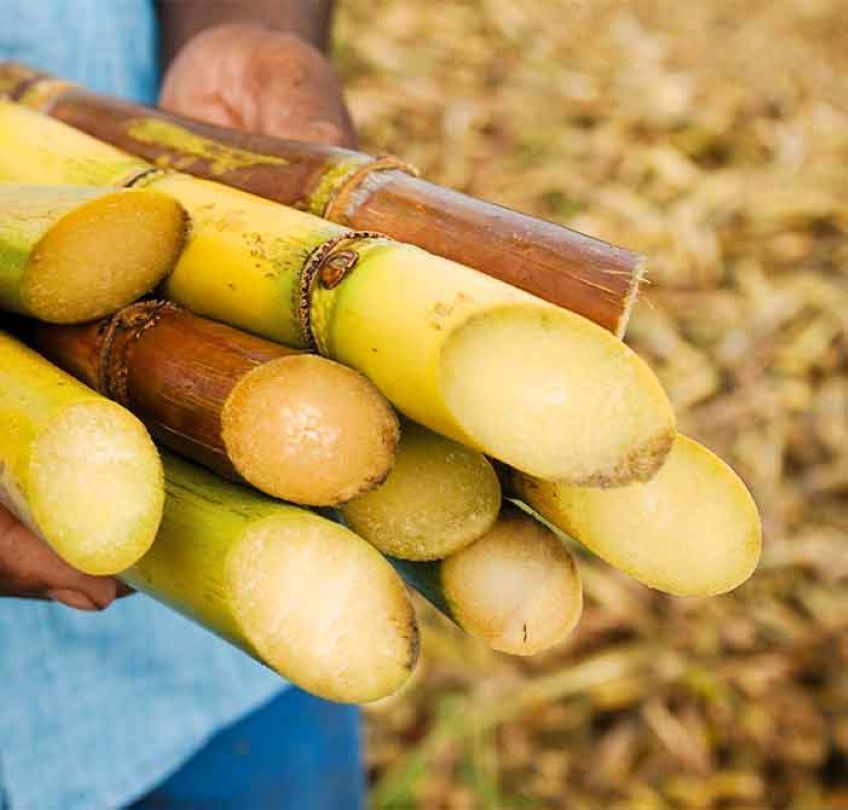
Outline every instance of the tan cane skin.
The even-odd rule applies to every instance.
[[[91,387],[120,402],[142,419],[156,440],[231,479],[241,480],[226,452],[222,439],[221,414],[225,402],[236,384],[253,368],[274,359],[300,352],[199,317],[167,302],[149,301],[129,306],[111,318],[90,324],[69,327],[40,324],[29,327],[27,339],[49,359]]]
[[[18,65],[3,62],[0,66],[0,95],[4,94],[124,150],[162,166],[221,182],[281,203],[305,209],[353,229],[376,231],[467,265],[581,315],[622,337],[641,281],[644,265],[641,256],[581,233],[426,182],[401,169],[399,161],[386,161],[348,150],[245,133],[172,115],[163,111],[99,96]]]

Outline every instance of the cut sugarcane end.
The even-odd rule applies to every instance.
[[[685,436],[678,436],[664,465],[651,481],[609,490],[602,490],[534,482],[530,488],[538,489],[543,507],[537,510],[612,565],[651,587],[676,595],[705,596],[727,592],[741,585],[755,571],[761,552],[761,527],[757,508],[747,488],[732,469],[706,448]],[[526,499],[534,506],[532,491]]]
[[[373,488],[385,480],[393,464],[399,438],[398,420],[391,407],[374,385],[358,372],[323,358],[311,355],[293,355],[276,359],[255,368],[242,378],[228,397],[222,412],[222,436],[230,458],[238,471],[249,483],[270,495],[297,503],[324,506],[337,505]]]
[[[482,454],[407,421],[403,427],[399,451],[395,466],[385,483],[373,491],[357,498],[342,507],[344,518],[350,527],[384,553],[401,559],[416,560],[440,559],[466,546],[487,532],[497,519],[501,501],[501,491],[497,476],[488,460]]]
[[[283,518],[272,517],[251,526],[234,546],[226,563],[235,616],[246,638],[269,666],[311,692],[328,700],[359,703],[373,701],[393,693],[408,679],[416,663],[419,645],[415,615],[401,580],[378,552],[346,529],[310,514],[294,521],[289,514]]]
[[[107,315],[134,301],[154,288],[173,267],[182,249],[186,230],[186,218],[183,209],[175,200],[160,192],[127,190],[100,196],[70,212],[49,229],[36,246],[28,264],[23,282],[22,295],[28,314],[41,320],[58,323],[80,323]]]
[[[29,493],[30,509],[35,528],[59,555],[77,569],[95,575],[115,574],[133,565],[151,547],[161,519],[164,497],[162,466],[157,451],[140,422],[117,405],[106,401],[90,401],[67,408],[47,428],[32,446],[29,473]]]
[[[442,563],[441,582],[445,599],[460,626],[496,650],[516,655],[532,655],[562,642],[575,628],[582,612],[582,587],[576,563],[564,544],[553,532],[529,516],[511,511],[505,513],[490,532],[467,548],[448,558]]]
[[[630,277],[627,292],[623,301],[622,311],[619,317],[614,334],[621,340],[625,337],[634,308],[639,296],[641,287],[647,277],[647,259],[644,255],[640,255]]]
[[[674,439],[675,425],[672,408],[655,375],[635,353],[602,328],[577,315],[542,305],[519,304],[490,311],[469,320],[450,337],[443,352],[441,369],[445,401],[454,419],[471,440],[488,454],[536,477],[595,486],[613,486],[650,478],[660,466]]]

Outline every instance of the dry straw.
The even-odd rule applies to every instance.
[[[703,601],[657,595],[588,558],[581,558],[587,601],[583,622],[569,645],[526,662],[487,653],[434,616],[424,622],[424,665],[410,690],[370,713],[370,762],[377,806],[438,808],[569,807],[825,807],[846,802],[848,581],[848,349],[846,343],[848,240],[848,55],[845,4],[724,0],[558,3],[547,0],[477,0],[447,4],[372,0],[342,5],[337,47],[356,119],[370,151],[391,151],[420,166],[426,177],[563,223],[648,254],[651,285],[631,324],[630,341],[658,370],[681,416],[681,429],[719,452],[748,482],[765,518],[764,562],[754,579],[734,594]]]

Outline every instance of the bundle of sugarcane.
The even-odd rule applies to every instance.
[[[417,178],[415,170],[395,158],[378,158],[338,148],[253,135],[176,116],[163,111],[97,95],[22,65],[0,62],[0,93],[158,165],[220,182],[284,204],[294,206],[355,229],[374,230],[474,268],[591,319],[620,336],[624,333],[642,275],[642,257],[575,231],[463,195]]]
[[[273,481],[282,482],[301,504],[340,501],[338,484],[328,490],[319,452],[305,451],[309,463],[303,464],[299,412],[322,415],[324,434],[351,423],[356,427],[324,453],[331,464],[347,458],[359,475],[371,456],[357,454],[356,437],[368,439],[385,429],[382,405],[373,416],[374,398],[366,380],[347,369],[194,316],[170,303],[151,301],[135,304],[100,322],[75,327],[29,322],[18,330],[46,356],[92,387],[122,402],[139,415],[162,443],[225,476],[254,479],[253,470],[275,463]],[[561,641],[576,623],[581,603],[581,587],[573,559],[559,539],[527,516],[511,513],[498,517],[502,495],[494,469],[482,455],[411,423],[405,423],[396,463],[384,485],[339,507],[347,524],[393,560],[405,578],[462,628],[496,649],[526,655]],[[256,651],[268,622],[267,615],[242,617],[239,579],[230,584],[225,569],[241,550],[251,522],[242,520],[234,525],[231,513],[256,512],[256,521],[276,511],[262,501],[166,455],[167,499],[163,526],[152,550],[124,579],[241,646],[305,688],[339,700],[368,699],[368,689],[397,687],[402,669],[391,669],[378,687],[354,680],[343,687],[330,684],[332,669],[316,674],[304,653]],[[340,529],[292,507],[279,508],[291,533],[309,528],[304,544],[318,543],[312,536],[329,537],[313,553],[319,557],[325,547],[328,561],[305,560],[302,553],[277,550],[281,574],[269,567],[276,557],[251,556],[251,577],[263,571],[265,591],[256,596],[257,610],[274,611],[274,624],[306,622],[293,608],[304,603],[299,590],[291,595],[290,577],[312,591],[320,572],[328,589],[334,572],[357,565],[358,556],[338,558]],[[231,421],[257,432],[255,459],[237,461]],[[237,395],[257,373],[270,375],[278,363],[281,369],[262,396]],[[358,631],[369,639],[390,613],[372,606],[374,614]],[[272,420],[266,410],[275,400],[288,406]],[[307,364],[289,372],[280,358]],[[363,617],[341,604],[339,616]],[[292,632],[301,649],[312,639]],[[380,593],[381,579],[371,572],[372,587]],[[214,604],[200,597],[206,591],[216,594]],[[332,369],[323,387],[315,381]],[[270,599],[274,587],[288,594]],[[347,546],[359,548],[348,532]],[[338,671],[349,674],[349,661]],[[391,423],[393,445],[397,426]]]
[[[17,333],[55,364],[99,392],[119,402],[139,416],[159,443],[228,478],[242,479],[270,495],[303,505],[323,506],[338,505],[348,525],[384,553],[411,559],[434,559],[450,554],[482,536],[493,524],[500,508],[502,490],[492,465],[480,453],[407,422],[398,447],[398,419],[364,376],[323,358],[286,347],[197,316],[169,302],[150,300],[134,304],[103,320],[81,325],[58,325],[29,321],[18,325]]]
[[[116,574],[140,590],[190,616],[305,689],[328,699],[350,702],[372,701],[396,690],[411,673],[418,653],[417,624],[400,578],[376,550],[344,527],[297,507],[284,504],[222,480],[172,456],[165,455],[165,475],[155,447],[139,421],[120,406],[96,394],[8,335],[0,335],[0,500],[72,566],[91,574]]]
[[[404,574],[432,598],[427,571],[460,570],[457,560],[474,559],[470,552],[458,553],[474,542],[478,550],[492,546],[479,540],[493,529],[501,499],[496,472],[481,454],[411,423],[405,423],[396,464],[381,487],[382,476],[363,466],[373,459],[369,452],[357,454],[358,443],[387,427],[384,407],[371,414],[375,400],[366,381],[348,370],[195,316],[171,304],[151,301],[131,306],[103,322],[80,326],[30,325],[28,337],[49,358],[95,388],[126,403],[166,445],[229,477],[241,470],[245,478],[263,489],[254,470],[274,469],[263,477],[278,484],[269,492],[307,505],[346,502],[340,507],[345,523],[387,555],[409,561],[451,559],[450,565],[405,565]],[[691,440],[679,436],[669,460],[649,483],[609,489],[569,487],[504,470],[508,490],[609,561],[642,582],[675,594],[710,594],[733,588],[750,575],[760,550],[756,511],[745,489],[725,465]],[[325,432],[338,437],[336,445],[310,453],[303,446],[301,409],[314,415],[323,415]],[[327,487],[324,460],[339,465],[330,472],[344,471],[340,458],[347,460],[349,474],[359,474],[377,487],[361,495],[358,487]],[[283,356],[311,366],[306,375],[287,373]],[[255,452],[244,459],[231,448],[249,445]],[[262,368],[258,397],[249,380]],[[239,429],[250,431],[254,441],[238,441]],[[482,635],[467,618],[463,626],[475,635]],[[332,368],[324,386],[314,379]],[[286,403],[286,409],[268,409],[272,402]],[[449,615],[465,615],[462,607],[447,610]]]
[[[490,455],[509,496],[643,583],[676,594],[715,594],[731,589],[749,576],[759,556],[760,526],[752,499],[734,473],[705,449],[676,433],[669,404],[653,374],[627,347],[598,325],[477,272],[378,234],[353,231],[238,190],[153,166],[17,104],[0,101],[0,180],[144,187],[135,194],[169,195],[189,212],[189,239],[161,290],[167,298],[232,326],[209,322],[168,302],[150,301],[128,307],[101,322],[80,326],[34,325],[24,331],[36,347],[91,386],[124,404],[144,420],[160,442],[227,477],[240,478],[271,495],[311,506],[337,506],[340,519],[390,559],[405,579],[466,631],[498,650],[528,655],[560,642],[573,628],[580,614],[581,588],[575,564],[561,537],[525,512],[501,508],[501,488]],[[360,664],[333,663],[310,648],[301,659],[289,653],[307,625],[294,610],[291,626],[284,621],[289,602],[275,595],[274,583],[311,582],[321,575],[293,551],[267,552],[243,519],[268,517],[264,505],[288,511],[284,536],[357,537],[321,518],[268,500],[175,461],[168,463],[170,501],[188,488],[192,501],[164,530],[129,580],[194,617],[316,693],[345,700],[372,699],[401,683],[403,645],[389,631],[385,647],[364,645]],[[122,133],[129,113],[38,78],[22,98],[34,102],[45,92],[55,103]],[[365,631],[403,626],[384,566]],[[349,160],[303,165],[321,169],[322,194],[347,195]],[[231,142],[215,153],[228,182],[243,185]],[[331,574],[347,565],[331,540],[316,540]],[[393,650],[371,681],[362,674],[375,649]],[[150,157],[185,155],[179,143],[170,152],[158,141]],[[378,389],[406,416],[398,445],[398,422]],[[285,347],[281,343],[313,349],[350,367]],[[382,557],[355,552],[351,569]],[[209,582],[221,599],[211,606],[201,597]],[[0,90],[18,74],[0,69]],[[211,153],[205,153],[198,172],[211,172]],[[260,500],[228,507],[231,497]]]
[[[373,395],[362,377],[329,361],[282,347],[193,315],[170,303],[150,301],[133,305],[100,322],[75,327],[29,322],[18,330],[49,359],[105,395],[115,397],[142,418],[159,441],[226,477],[241,476],[257,485],[254,470],[275,464],[272,480],[285,483],[290,500],[315,504],[349,500],[339,507],[345,523],[391,559],[409,583],[470,634],[499,650],[520,654],[536,652],[562,640],[576,624],[581,602],[581,588],[574,561],[561,541],[535,521],[512,510],[499,517],[501,490],[493,466],[479,453],[409,422],[404,424],[396,462],[384,484],[355,498],[359,488],[348,487],[348,498],[341,497],[338,484],[328,491],[321,456],[340,467],[343,458],[366,480],[374,481],[373,473],[361,474],[371,455],[357,453],[356,439],[368,439],[385,428],[383,407],[373,417]],[[252,651],[244,636],[225,632],[218,613],[193,605],[196,593],[185,557],[174,557],[177,543],[188,543],[186,529],[174,536],[169,521],[138,571],[153,571],[142,587]],[[310,453],[303,446],[300,412],[304,412],[323,418],[323,433],[339,434],[333,425],[356,425],[332,447]],[[239,458],[232,422],[257,433],[255,457]],[[279,363],[281,375],[269,377],[268,390],[255,397],[237,394],[241,386],[251,390],[253,374],[270,375]],[[166,466],[169,494],[166,518],[173,513],[174,471],[186,477],[192,468],[171,461]],[[196,528],[206,526],[197,515],[225,498],[220,494],[196,504]],[[280,359],[296,359],[308,369],[288,371]],[[181,560],[179,574],[168,580],[166,572],[174,559]],[[233,542],[230,535],[215,535],[219,550]],[[284,675],[295,677],[290,665],[274,664]],[[286,409],[267,411],[272,402],[285,403]],[[201,477],[206,489],[214,489],[211,476]],[[332,369],[324,385],[315,382]],[[298,673],[297,682],[314,690]],[[218,515],[208,525],[224,525]],[[200,573],[209,567],[192,561]],[[139,585],[137,571],[128,580]],[[226,494],[237,490],[217,487]],[[392,423],[392,445],[397,427]]]
[[[0,108],[0,179],[48,182],[138,183],[176,197],[191,215],[189,243],[164,286],[164,295],[200,313],[287,344],[310,347],[363,372],[409,418],[532,475],[586,485],[621,484],[650,478],[660,466],[674,439],[674,420],[668,401],[653,373],[629,348],[594,323],[465,267],[379,235],[350,231],[312,216],[218,184],[172,172],[157,172],[150,166],[65,125],[6,101]]]

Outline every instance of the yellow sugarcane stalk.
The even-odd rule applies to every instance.
[[[510,483],[518,496],[540,515],[575,538],[606,561],[646,585],[677,595],[707,596],[729,591],[750,578],[758,563],[761,547],[761,526],[756,506],[747,488],[731,468],[703,446],[680,434],[662,468],[650,482],[603,490],[542,481],[522,474],[512,474]]]
[[[500,512],[501,492],[497,475],[489,462],[482,454],[410,422],[402,424],[401,438],[395,463],[386,481],[377,488],[354,499],[338,508],[348,526],[382,552],[397,558],[415,560],[431,560],[445,557],[468,545],[491,529]]]
[[[163,498],[162,469],[156,449],[139,421],[117,404],[104,399],[4,333],[0,332],[0,500],[71,565],[90,574],[115,574],[133,564],[151,545],[161,518]]]
[[[109,314],[150,291],[172,268],[184,244],[185,216],[179,204],[165,194],[149,191],[117,190],[108,191],[101,188],[0,185],[0,307],[51,322],[78,323]]]
[[[516,655],[533,655],[562,642],[576,626],[582,612],[582,584],[575,561],[561,539],[529,515],[509,506],[490,530],[477,541],[442,560],[428,562],[394,561],[404,579],[465,631],[494,649]]]
[[[327,699],[344,702],[368,702],[385,696],[399,688],[412,673],[418,653],[418,633],[413,611],[400,578],[374,548],[342,526],[299,507],[278,502],[242,486],[224,480],[177,457],[164,454],[167,498],[161,528],[152,548],[123,578],[137,589],[170,606],[239,647],[302,688]]]
[[[404,414],[438,432],[535,475],[590,485],[619,484],[651,477],[674,441],[674,419],[667,399],[653,373],[630,349],[594,323],[465,267],[377,235],[364,235],[227,187],[175,173],[155,172],[143,176],[145,187],[167,192],[184,205],[193,220],[190,241],[165,287],[166,295],[195,311],[282,342],[316,347],[323,353],[365,373]],[[0,103],[0,178],[60,181],[78,177],[85,164],[93,166],[89,182],[108,177],[110,183],[127,167],[120,151],[16,104]],[[129,168],[128,179],[139,182],[138,161]]]

